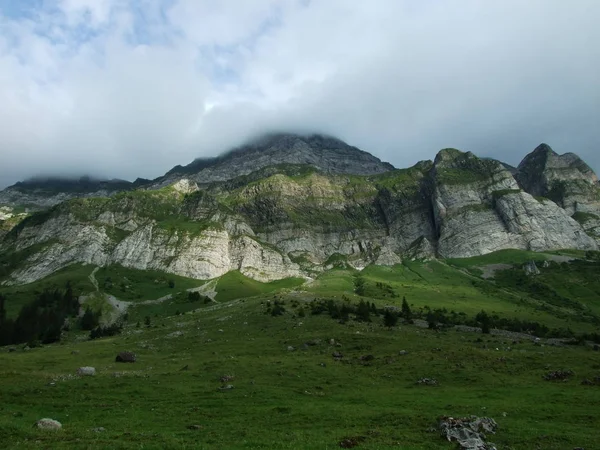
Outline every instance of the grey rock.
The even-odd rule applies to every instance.
[[[116,362],[127,363],[132,363],[136,362],[137,358],[136,354],[132,352],[128,351],[123,351],[125,352],[121,352],[116,356],[115,360]]]
[[[528,275],[532,276],[540,274],[540,272],[536,265],[534,261],[528,261],[523,267],[524,272]]]
[[[452,442],[457,442],[460,448],[467,450],[497,450],[494,445],[486,442],[486,437],[485,433],[496,433],[497,425],[493,419],[486,417],[481,418],[474,416],[467,418],[462,418],[442,417],[439,423],[439,427],[442,437]]]
[[[35,427],[39,429],[46,430],[59,430],[62,428],[62,424],[59,422],[53,419],[48,418],[44,418],[39,420],[35,423]]]
[[[77,375],[82,376],[95,376],[96,374],[96,369],[93,367],[85,366],[87,367],[81,367],[77,369]]]

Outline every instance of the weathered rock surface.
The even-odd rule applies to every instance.
[[[197,160],[185,167],[179,166],[172,169],[163,179],[157,180],[159,185],[169,184],[181,177],[189,178],[200,183],[208,183],[229,180],[242,175],[247,175],[264,167],[286,164],[311,165],[326,173],[335,174],[347,174],[370,175],[392,170],[393,166],[382,162],[372,155],[349,145],[335,138],[321,135],[273,134],[258,139],[251,143],[216,158]]]
[[[94,367],[86,366],[87,367],[82,367],[78,368],[77,373],[77,375],[82,376],[95,376],[96,374],[96,370]]]
[[[14,284],[33,282],[76,262],[100,267],[115,264],[142,270],[151,269],[198,279],[213,279],[234,269],[261,282],[312,273],[341,264],[358,268],[371,264],[390,265],[401,263],[402,259],[469,257],[509,248],[540,251],[567,248],[597,250],[600,233],[600,214],[594,214],[597,180],[590,168],[573,155],[558,156],[543,145],[526,158],[514,175],[504,164],[452,149],[441,150],[433,162],[427,160],[407,169],[398,170],[361,151],[332,138],[317,136],[276,135],[209,161],[201,161],[175,169],[148,188],[122,192],[105,198],[75,198],[26,219],[0,237],[0,253],[23,255],[5,283]],[[556,180],[588,187],[584,197],[563,196],[559,202],[531,195],[541,192],[550,196]]]
[[[53,419],[48,418],[44,418],[39,420],[38,420],[35,425],[38,429],[47,430],[59,430],[62,428],[62,424],[59,422]]]
[[[495,433],[497,426],[496,422],[492,418],[471,416],[467,418],[460,418],[444,417],[440,418],[439,426],[442,436],[449,441],[458,443],[459,447],[466,450],[495,450],[496,448],[493,444],[487,443],[485,433]]]

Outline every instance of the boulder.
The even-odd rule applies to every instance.
[[[481,418],[474,416],[462,418],[454,418],[445,416],[440,418],[439,426],[441,435],[449,441],[457,442],[461,449],[472,450],[497,450],[494,445],[486,442],[486,437],[485,433],[495,433],[497,425],[493,419],[486,417]]]
[[[85,366],[87,367],[81,367],[77,369],[77,375],[82,376],[95,376],[96,374],[96,369],[93,367]]]
[[[136,354],[132,352],[126,351],[122,352],[120,352],[116,357],[115,361],[117,362],[128,363],[132,363],[136,362]]]
[[[39,420],[38,420],[35,425],[38,429],[47,430],[58,430],[62,428],[62,424],[59,422],[53,419],[48,418],[44,418]]]

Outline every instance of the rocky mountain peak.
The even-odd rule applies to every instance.
[[[434,165],[438,168],[453,168],[460,167],[464,166],[467,161],[471,160],[478,159],[475,155],[470,152],[464,152],[460,150],[453,148],[446,148],[439,151],[436,156],[434,161]]]
[[[391,164],[383,162],[374,156],[333,137],[320,134],[271,133],[262,136],[217,157],[197,160],[186,166],[176,166],[157,182],[162,185],[173,182],[184,177],[200,183],[208,183],[228,180],[254,172],[265,167],[287,164],[300,165],[310,165],[325,173],[336,174],[374,175],[394,169]]]
[[[599,180],[594,172],[583,160],[573,153],[567,153],[560,155],[554,151],[546,144],[541,144],[532,152],[525,157],[519,165],[517,169],[516,178],[522,188],[533,195],[544,196],[548,194],[553,188],[557,182],[561,183],[582,181],[591,184],[595,183]]]

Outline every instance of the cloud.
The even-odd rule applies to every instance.
[[[175,164],[184,164],[199,156],[214,155],[264,130],[314,130],[335,135],[401,167],[433,157],[438,149],[451,146],[515,163],[542,141],[560,152],[575,151],[596,169],[600,168],[600,143],[600,89],[596,86],[600,65],[600,30],[593,21],[600,13],[600,4],[594,0],[582,0],[571,4],[558,0],[486,2],[467,0],[455,2],[392,0],[349,2],[342,0],[260,0],[242,3],[231,0],[142,0],[64,0],[51,8],[41,2],[36,8],[16,13],[0,6],[0,186],[37,173],[84,173],[127,178],[159,176]]]

